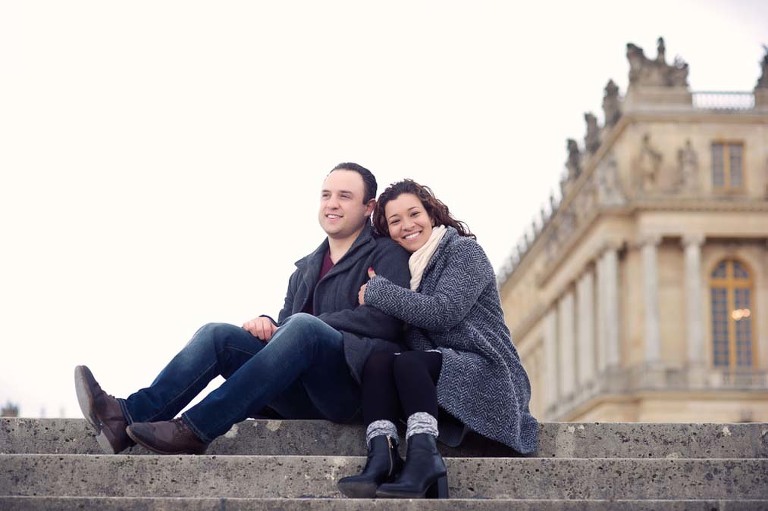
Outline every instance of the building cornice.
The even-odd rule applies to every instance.
[[[603,169],[598,173],[601,166],[616,165],[612,152],[618,141],[630,126],[658,122],[691,123],[768,124],[768,107],[758,105],[751,108],[700,108],[691,103],[673,104],[666,103],[654,104],[639,103],[622,113],[614,125],[600,130],[601,141],[594,153],[583,152],[580,171],[561,185],[563,193],[559,204],[552,203],[552,212],[530,242],[527,237],[518,245],[517,253],[512,255],[497,277],[498,287],[513,286],[530,271],[531,265],[543,254],[548,260],[553,258],[552,238],[557,239],[557,256],[546,264],[547,269],[540,277],[540,282],[546,282],[565,257],[572,249],[591,224],[606,216],[626,216],[648,211],[676,211],[759,212],[768,211],[768,198],[744,197],[743,193],[723,196],[692,196],[682,193],[657,192],[652,196],[646,196],[643,192],[628,185],[619,186],[618,194],[608,198],[605,204],[600,204],[602,199],[596,196],[601,179],[614,170]],[[578,211],[579,202],[588,202],[595,211]],[[687,93],[695,98],[699,94],[728,96],[729,93],[693,93]],[[578,227],[569,224],[578,220]],[[737,93],[744,96],[750,93]]]

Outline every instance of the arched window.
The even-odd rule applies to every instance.
[[[755,360],[753,334],[754,296],[752,278],[744,264],[734,259],[727,259],[720,262],[711,273],[710,278],[712,320],[713,362],[715,367],[732,368],[744,368],[753,367]]]

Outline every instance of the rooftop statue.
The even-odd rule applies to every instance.
[[[642,48],[632,43],[628,43],[626,55],[630,65],[629,82],[630,86],[664,86],[668,87],[687,86],[688,64],[677,56],[672,65],[666,63],[664,40],[660,37],[657,43],[657,57],[654,61],[646,57]]]
[[[764,88],[768,89],[768,45],[763,45],[764,51],[765,49],[765,54],[761,62],[761,75],[756,84],[756,88]]]
[[[584,117],[586,124],[586,134],[584,138],[585,146],[586,151],[590,154],[594,154],[600,146],[601,140],[600,142],[599,128],[597,122],[597,118],[590,112],[585,114]]]
[[[605,127],[609,128],[615,125],[618,121],[621,115],[619,99],[619,87],[611,80],[609,80],[604,89],[604,96],[602,106],[604,114],[604,123]]]
[[[573,139],[567,139],[567,145],[568,157],[566,161],[567,175],[567,179],[572,180],[578,178],[581,172],[581,156],[577,142]]]

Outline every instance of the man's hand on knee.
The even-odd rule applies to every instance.
[[[270,318],[264,317],[257,317],[243,324],[242,328],[249,332],[254,336],[266,342],[270,340],[279,327],[273,323]]]

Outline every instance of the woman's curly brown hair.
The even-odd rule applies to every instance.
[[[387,203],[403,194],[413,194],[419,199],[430,218],[434,226],[442,225],[454,227],[460,235],[476,239],[475,235],[471,232],[465,223],[454,218],[446,205],[437,198],[429,187],[421,185],[410,179],[405,179],[388,186],[379,197],[373,215],[373,223],[375,234],[380,237],[389,236],[389,229],[385,214],[385,208]]]

